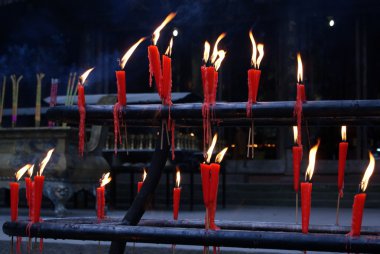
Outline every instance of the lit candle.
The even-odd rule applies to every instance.
[[[138,182],[138,186],[137,193],[139,193],[142,187],[147,175],[146,170],[144,169],[142,181],[140,181]]]
[[[305,176],[305,180],[309,182],[302,182],[301,185],[301,200],[302,220],[302,233],[306,234],[308,233],[310,214],[311,203],[312,183],[310,182],[312,178],[315,166],[316,156],[317,151],[320,143],[319,139],[317,143],[314,147],[313,146],[309,153],[309,163],[306,172]]]
[[[31,164],[27,164],[18,170],[15,175],[16,179],[16,181],[14,182],[10,182],[10,200],[11,216],[11,220],[12,222],[17,221],[18,215],[19,192],[19,185],[18,181],[32,165]]]
[[[149,68],[150,78],[149,83],[151,87],[152,83],[152,77],[154,77],[159,95],[161,99],[162,97],[161,84],[161,78],[162,76],[161,69],[160,54],[157,46],[156,45],[160,35],[160,31],[176,16],[176,13],[170,13],[165,19],[159,27],[157,27],[153,34],[152,39],[152,45],[148,46],[148,50]]]
[[[181,191],[180,184],[181,177],[180,174],[179,168],[177,168],[176,177],[176,185],[173,189],[173,219],[176,220],[178,219],[179,208]]]
[[[173,36],[170,41],[169,45],[165,53],[162,57],[162,91],[163,103],[166,105],[172,105],[171,97],[172,83],[172,74],[171,61],[171,57],[173,42]]]
[[[28,170],[28,176],[30,177],[25,177],[26,196],[27,203],[29,210],[29,219],[32,220],[33,202],[32,196],[33,190],[33,182],[31,178],[33,174],[34,166],[33,164]]]
[[[297,56],[298,67],[297,70],[297,92],[295,108],[294,112],[296,116],[297,120],[298,135],[297,140],[299,146],[302,146],[302,134],[301,130],[302,112],[302,103],[306,101],[305,94],[305,90],[303,82],[303,68],[302,61],[300,53],[298,53]]]
[[[292,149],[293,155],[293,187],[296,194],[296,223],[298,223],[298,196],[299,188],[300,182],[299,184],[300,170],[301,162],[302,158],[302,154],[303,150],[302,147],[297,145],[297,141],[298,131],[297,126],[293,126],[294,145]]]
[[[366,170],[362,180],[360,184],[360,189],[361,193],[356,194],[354,198],[354,201],[352,213],[352,219],[351,230],[349,234],[350,236],[354,236],[355,237],[360,236],[361,231],[361,227],[363,214],[366,196],[366,193],[364,193],[368,185],[369,180],[371,176],[373,173],[375,165],[375,160],[371,152],[369,154],[370,160],[369,164]]]
[[[258,44],[256,48],[256,43],[253,36],[252,30],[249,31],[249,36],[252,44],[252,48],[251,67],[248,71],[248,92],[247,113],[247,117],[251,117],[252,113],[252,103],[256,103],[259,84],[261,72],[261,70],[259,70],[259,67],[264,55],[264,45],[262,44]],[[256,58],[257,54],[257,50],[259,52],[259,56]]]
[[[109,183],[111,181],[110,172],[107,173],[102,175],[102,177],[100,180],[100,185],[97,189],[96,191],[97,201],[97,217],[99,220],[104,219],[105,215],[105,185]]]
[[[39,171],[35,177],[34,178],[33,196],[34,198],[33,203],[34,201],[33,207],[34,209],[33,214],[33,218],[32,222],[35,223],[40,222],[40,214],[42,199],[44,180],[44,176],[42,175],[45,168],[51,157],[53,152],[54,152],[54,149],[52,149],[47,152],[47,154],[44,159],[43,159],[39,165]]]
[[[94,68],[91,68],[86,71],[82,74],[78,80],[78,108],[80,116],[79,130],[79,134],[78,151],[80,156],[83,156],[84,151],[85,133],[85,119],[86,115],[85,104],[86,104],[85,99],[84,85],[86,79],[90,73]]]
[[[339,150],[338,179],[338,186],[339,196],[343,198],[344,179],[346,161],[348,146],[348,142],[346,142],[346,126],[342,126],[341,129],[342,142],[339,143]]]

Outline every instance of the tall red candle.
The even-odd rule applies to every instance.
[[[78,93],[78,107],[85,107],[86,102],[85,101],[85,96],[84,85],[79,82],[78,83],[78,87],[77,85]]]
[[[217,75],[217,73],[215,69],[215,67],[211,66],[206,68],[206,81],[208,93],[206,96],[207,96],[207,102],[214,105],[215,101],[213,97],[214,97],[214,92],[216,95],[215,87]]]
[[[36,175],[34,178],[34,186],[33,190],[34,198],[34,205],[33,220],[31,220],[35,223],[39,222],[40,220],[40,214],[42,199],[43,190],[44,180],[45,177],[41,175]]]
[[[99,220],[104,219],[105,215],[104,213],[105,203],[105,190],[104,186],[100,186],[102,187],[98,187],[96,191],[97,201],[97,217]]]
[[[26,193],[26,197],[27,203],[29,210],[29,219],[32,219],[32,211],[31,207],[33,203],[32,195],[33,187],[33,183],[31,178],[30,177],[26,177],[25,179]]]
[[[121,70],[117,71],[116,70],[117,87],[117,91],[118,103],[119,103],[123,106],[127,105],[126,104],[126,75],[125,71]]]
[[[148,51],[149,67],[150,79],[149,83],[151,87],[152,83],[152,77],[154,77],[159,95],[162,96],[161,89],[161,75],[162,77],[161,71],[161,67],[160,54],[157,46],[155,45],[152,45],[148,46]]]
[[[292,150],[293,154],[293,183],[294,191],[297,192],[299,191],[299,187],[300,169],[302,157],[302,147],[298,146],[293,146]]]
[[[312,183],[304,182],[302,182],[301,185],[301,199],[302,219],[302,233],[308,233],[309,224],[310,216],[311,199],[312,187]]]
[[[215,218],[217,203],[218,186],[219,182],[220,165],[216,163],[212,163],[211,165],[210,163],[211,168],[210,173],[210,194],[209,192],[210,198],[209,203],[210,211],[209,215],[210,217],[210,228],[214,230],[216,230],[220,228],[216,226],[215,222]]]
[[[344,181],[345,169],[346,161],[348,146],[348,142],[346,142],[346,126],[342,126],[341,130],[342,138],[342,142],[339,143],[339,151],[338,170],[338,189],[340,197],[344,196],[343,195]]]
[[[200,166],[201,174],[202,186],[203,198],[204,204],[206,208],[207,209],[210,203],[210,174],[211,166],[207,164],[203,163],[201,163]]]
[[[302,114],[302,103],[306,101],[305,90],[303,83],[302,84],[303,78],[303,67],[300,53],[298,53],[297,56],[298,67],[297,72],[297,81],[298,79],[297,88],[296,102],[295,104],[294,113],[296,117],[297,123],[298,133],[297,142],[299,146],[302,146],[302,132],[301,128]]]
[[[355,194],[354,200],[352,214],[352,220],[350,236],[360,236],[361,231],[361,227],[363,214],[366,197],[366,195],[365,193]]]
[[[173,189],[173,219],[176,220],[178,219],[179,208],[180,200],[181,191],[180,184],[180,172],[181,171],[177,170],[176,177],[176,185]]]
[[[261,72],[262,71],[252,68],[248,70],[248,100],[252,103],[256,103],[257,101],[257,97],[259,84]]]
[[[169,56],[165,55],[163,55],[162,58],[162,63],[163,63],[162,67],[163,71],[162,82],[162,94],[163,100],[166,105],[170,105],[171,103],[171,98],[172,78],[171,59]]]
[[[17,221],[18,216],[18,212],[19,194],[19,183],[15,182],[10,182],[10,198],[11,216],[11,221]]]

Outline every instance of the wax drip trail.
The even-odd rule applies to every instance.
[[[117,154],[118,140],[120,145],[122,142],[120,131],[120,120],[122,116],[122,107],[120,103],[118,101],[114,106],[113,114],[114,126],[114,151],[115,155]]]
[[[80,156],[83,157],[84,152],[85,134],[85,125],[86,111],[85,107],[81,107],[81,106],[77,109],[79,109],[80,118],[79,129],[79,136],[78,151]]]
[[[16,252],[17,254],[21,253],[21,249],[22,237],[18,236],[17,235],[16,242]]]
[[[300,146],[302,146],[302,136],[301,132],[302,110],[302,101],[299,99],[296,100],[296,101],[294,110],[293,115],[297,117],[297,129],[298,133],[297,140],[297,144]]]
[[[202,108],[203,126],[203,146],[204,154],[206,151],[206,146],[209,142],[210,124],[210,107],[209,103],[205,102],[202,104]]]

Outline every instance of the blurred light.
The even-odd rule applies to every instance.
[[[192,131],[190,134],[191,137],[194,137],[195,135]]]
[[[335,22],[332,18],[329,22],[329,26],[332,27],[335,25]]]
[[[173,36],[176,37],[177,37],[179,33],[178,31],[179,30],[175,28],[173,31]]]
[[[380,152],[380,148],[377,148],[376,151],[379,152]]]
[[[232,143],[231,148],[235,148],[236,146],[237,145],[233,144]]]

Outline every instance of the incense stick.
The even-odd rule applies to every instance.
[[[4,104],[5,95],[6,85],[6,78],[7,80],[6,76],[3,76],[2,92],[1,95],[0,100],[1,98],[0,105],[0,128],[2,125],[3,112]]]
[[[18,78],[17,79],[15,74],[13,74],[12,76],[11,74],[12,86],[12,127],[14,127],[16,126],[17,118],[17,112],[18,100],[19,84],[21,80],[23,77],[22,75]]]
[[[338,227],[339,223],[339,215],[340,201],[340,193],[338,192],[337,204],[336,215],[336,224]]]
[[[72,75],[72,73],[70,72],[68,80],[67,87],[65,102],[65,106],[67,106],[69,103],[69,97],[70,87]]]
[[[38,73],[36,74],[37,82],[36,100],[35,115],[35,127],[39,127],[40,126],[41,118],[41,93],[42,79],[44,78],[45,74],[43,73]]]
[[[77,74],[75,71],[71,82],[71,89],[72,89],[70,93],[71,99],[69,103],[69,105],[73,105],[74,101],[74,97],[76,96],[78,89],[78,82],[76,82],[76,79]],[[75,89],[74,87],[75,85]],[[76,86],[75,84],[76,83]]]

